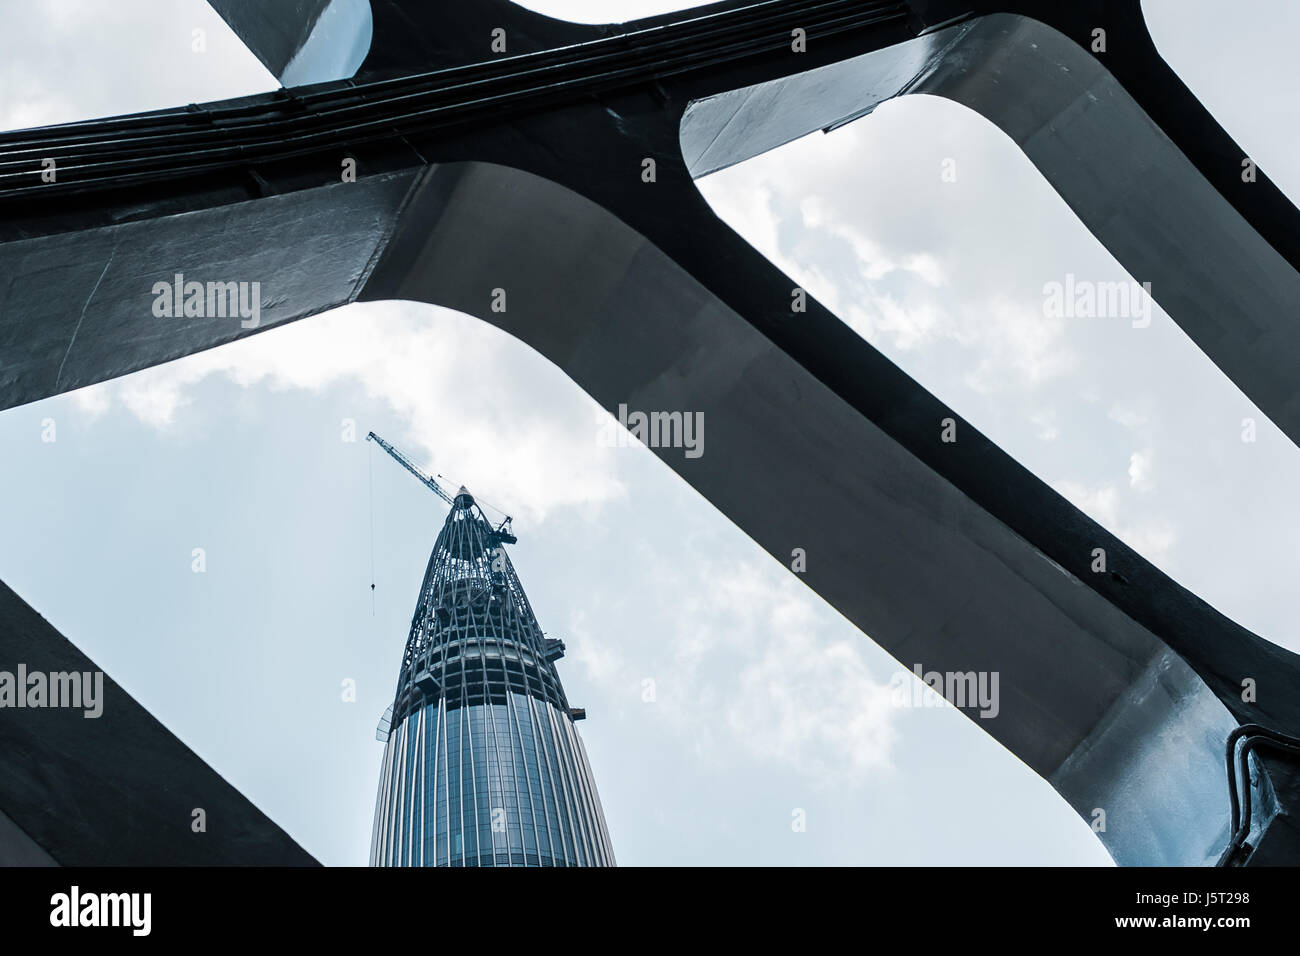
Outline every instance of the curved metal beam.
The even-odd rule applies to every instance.
[[[788,28],[802,16],[860,15],[864,5],[831,0],[708,8],[744,26],[770,14],[752,47],[719,57],[728,37],[709,16],[627,33],[520,19],[520,36],[546,46],[550,28],[597,39],[579,48],[490,62],[481,51],[481,16],[509,13],[502,3],[442,6],[378,0],[375,48],[353,83],[239,101],[195,112],[184,134],[220,150],[227,115],[261,115],[322,131],[322,143],[280,156],[275,135],[265,135],[184,174],[80,183],[8,197],[0,230],[0,406],[23,403],[192,352],[357,299],[414,298],[477,314],[535,346],[605,405],[706,411],[709,453],[695,460],[658,448],[665,460],[779,560],[800,546],[810,554],[807,582],[908,667],[1000,673],[1004,697],[998,716],[972,716],[1054,785],[1085,818],[1107,809],[1106,844],[1121,862],[1209,862],[1227,842],[1223,742],[1234,721],[1300,732],[1300,658],[1249,633],[1201,602],[1067,503],[815,302],[795,320],[789,310],[791,282],[716,218],[695,189],[693,175],[798,135],[798,123],[847,120],[886,96],[925,90],[958,99],[999,123],[1184,327],[1295,438],[1294,399],[1276,373],[1294,345],[1288,323],[1269,310],[1293,290],[1300,215],[1261,174],[1253,191],[1238,188],[1240,152],[1153,53],[1136,3],[910,2],[905,16],[811,35],[807,54],[790,51]],[[260,281],[264,306],[255,329],[235,319],[152,315],[150,289],[180,273],[197,280]],[[384,135],[331,134],[324,102],[370,110],[393,89],[436,99],[459,118],[444,124],[419,113]],[[1171,180],[1123,203],[1111,195],[1118,182],[1078,158],[1078,141],[1106,132],[1108,121],[1121,131],[1108,148]],[[665,71],[637,50],[660,29],[699,47],[681,70]],[[1176,289],[1179,282],[1240,306],[1216,339],[1211,315]],[[449,93],[452,75],[501,91],[491,105]],[[416,30],[404,46],[383,31],[442,17],[436,40]],[[466,71],[400,79],[404,72],[448,65],[440,44],[458,53]],[[1095,25],[1110,29],[1112,57],[1083,54]],[[542,96],[528,62],[568,72]],[[491,311],[492,290],[508,286],[509,311]],[[1106,548],[1109,572],[1091,573],[1093,548]],[[359,180],[339,182],[343,159],[356,161]],[[1241,700],[1242,677],[1258,681],[1257,701]],[[956,422],[957,442],[940,440],[945,418]],[[75,140],[88,130],[62,128],[50,141]],[[658,164],[654,182],[641,179],[645,158]],[[1271,335],[1271,351],[1252,347],[1255,333]],[[1197,246],[1178,240],[1192,222]],[[792,504],[788,488],[811,489]],[[638,68],[618,75],[620,57]]]

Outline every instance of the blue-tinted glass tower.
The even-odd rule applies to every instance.
[[[372,838],[372,866],[610,866],[615,863],[595,783],[574,720],[583,714],[569,707],[555,665],[564,645],[543,635],[504,547],[514,537],[490,524],[470,494],[461,488],[434,546],[421,587],[402,662],[395,699],[380,736],[387,736]]]

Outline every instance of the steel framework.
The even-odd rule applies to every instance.
[[[563,654],[563,642],[545,638],[504,545],[503,537],[463,486],[456,495],[431,553],[404,650],[394,702],[384,719],[389,725],[375,817],[371,861],[373,865],[525,866],[614,865],[614,858],[595,783],[573,719],[583,713],[569,708],[554,662]],[[442,497],[449,497],[389,444],[374,436],[384,449]]]

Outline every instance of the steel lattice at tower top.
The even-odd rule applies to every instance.
[[[461,487],[435,543],[422,584],[403,657],[395,699],[379,738],[386,738],[373,831],[371,865],[386,866],[606,866],[615,862],[593,776],[574,719],[583,713],[569,708],[554,662],[563,654],[563,642],[545,638],[503,545],[515,541],[509,533],[491,525],[471,495]]]

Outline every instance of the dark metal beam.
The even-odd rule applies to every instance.
[[[0,716],[0,865],[126,866],[131,865],[315,865],[316,860],[152,716],[110,677],[103,676],[100,716],[88,717],[84,708],[3,708]],[[0,670],[14,676],[21,664],[27,673],[96,673],[97,666],[4,584],[0,582]],[[194,832],[195,809],[203,810],[205,832]]]
[[[262,329],[358,299],[406,298],[456,308],[495,324],[537,348],[605,406],[705,412],[709,452],[697,460],[660,448],[663,459],[783,564],[796,546],[808,550],[807,583],[909,668],[1000,673],[1003,703],[996,718],[967,713],[1056,787],[1086,819],[1107,810],[1106,845],[1120,862],[1211,862],[1228,842],[1226,736],[1236,722],[1300,733],[1300,658],[1242,629],[1164,575],[1020,466],[817,303],[792,317],[789,280],[717,219],[692,179],[911,91],[941,94],[981,112],[1017,141],[1085,222],[1192,337],[1294,440],[1300,433],[1297,389],[1289,383],[1300,341],[1284,305],[1297,300],[1300,213],[1262,176],[1243,190],[1239,150],[1155,54],[1136,3],[974,2],[725,4],[620,28],[560,25],[497,0],[448,5],[376,0],[373,50],[354,81],[127,120],[0,136],[0,270],[0,407],[38,399],[251,334],[234,319],[153,317],[150,288],[180,272],[200,281],[259,280],[263,289]],[[491,23],[520,38],[509,57],[492,59],[484,32]],[[72,158],[59,184],[39,183],[41,150]],[[790,50],[790,29],[808,25],[808,53]],[[1284,804],[1290,789],[1284,766],[1268,766]],[[1106,55],[1088,49],[1095,27],[1109,31]],[[339,182],[341,160],[356,159],[359,181]],[[494,288],[509,291],[508,312],[490,309]],[[1090,570],[1096,547],[1109,556],[1105,574]],[[1257,681],[1257,700],[1242,701],[1241,680]],[[653,184],[640,178],[647,157],[658,165]],[[1280,823],[1268,847],[1288,846]],[[949,417],[959,440],[940,440]]]

